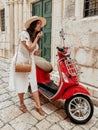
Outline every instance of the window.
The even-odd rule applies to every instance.
[[[0,12],[0,19],[1,27],[1,31],[5,31],[5,10],[3,8]]]
[[[98,0],[84,0],[84,17],[86,17],[98,15]]]

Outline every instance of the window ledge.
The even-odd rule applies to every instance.
[[[6,33],[6,31],[1,31],[1,33],[0,31],[1,35]]]
[[[81,21],[92,20],[98,20],[98,16],[93,16],[89,17],[83,17],[81,20],[80,18]]]

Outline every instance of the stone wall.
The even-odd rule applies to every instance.
[[[66,37],[65,44],[69,44],[70,43],[71,48],[72,52],[71,57],[72,55],[72,58],[76,59],[76,60],[78,64],[81,68],[81,71],[84,73],[80,75],[80,80],[81,82],[86,84],[86,86],[90,91],[93,97],[98,98],[98,17],[92,17],[90,18],[85,18],[81,20],[65,20],[65,33]]]
[[[84,85],[89,90],[93,98],[94,103],[98,106],[98,16],[93,17],[83,18],[83,13],[84,1],[82,0],[65,0],[65,4],[64,8],[63,17],[61,16],[61,12],[56,12],[56,14],[54,14],[54,16],[59,14],[59,15],[56,20],[57,20],[55,24],[58,24],[58,29],[54,24],[54,28],[56,33],[56,37],[53,38],[57,40],[56,44],[57,43],[60,46],[62,46],[62,44],[59,38],[59,33],[61,25],[60,21],[62,18],[63,22],[63,27],[65,32],[65,36],[66,40],[65,41],[65,45],[67,45],[71,47],[71,57],[76,60],[78,65],[81,67],[81,71],[83,72],[80,76],[80,80],[83,86]],[[54,79],[57,84],[59,80],[58,81],[59,77],[57,71],[57,67],[56,61],[57,59],[55,55],[56,55],[56,51],[55,50],[54,59],[54,67],[55,69],[53,73],[52,74],[52,79]],[[57,6],[53,9],[55,10],[55,9]],[[55,45],[55,40],[54,43]]]
[[[82,82],[87,82],[85,83],[90,84],[98,88],[98,17],[94,17],[96,18],[91,18],[80,20],[72,21],[70,20],[66,21],[65,19],[65,26],[66,42],[67,44],[70,43],[72,47],[72,56],[76,59],[78,63],[81,67],[82,71],[84,72],[81,76],[81,78],[80,78]]]

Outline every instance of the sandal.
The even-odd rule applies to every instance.
[[[24,113],[28,112],[27,111],[27,109],[25,105],[26,104],[21,104],[23,105],[20,105],[20,110]]]
[[[41,115],[44,116],[45,114],[44,110],[40,107],[39,108],[35,106],[36,111]]]

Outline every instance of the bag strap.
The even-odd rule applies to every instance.
[[[18,42],[17,47],[18,45],[16,55],[15,65],[16,65],[17,57],[19,48],[20,40],[19,38]]]
[[[20,43],[20,39],[19,38],[18,45],[16,55],[15,65],[16,65],[18,54],[19,47]],[[30,55],[30,51],[29,53],[29,63],[32,64],[31,56]]]

